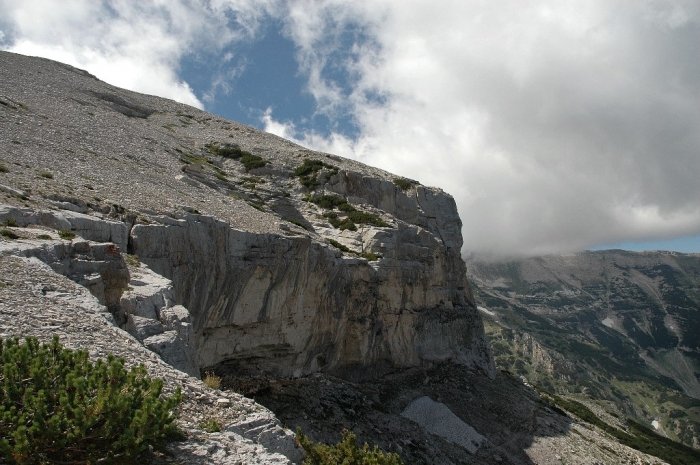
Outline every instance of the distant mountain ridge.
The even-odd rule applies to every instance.
[[[594,399],[608,399],[649,424],[656,421],[663,432],[690,445],[699,446],[700,396],[700,254],[685,254],[669,252],[628,252],[617,249],[558,256],[539,257],[497,264],[469,263],[468,268],[478,304],[488,319],[487,326],[499,367],[506,368],[557,391],[583,393]]]

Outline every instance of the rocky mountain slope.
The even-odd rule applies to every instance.
[[[409,463],[660,463],[654,458],[624,445],[598,424],[584,422],[585,409],[556,407],[559,400],[525,386],[519,379],[497,372],[461,258],[461,223],[453,200],[448,194],[352,161],[304,149],[285,140],[171,101],[118,89],[72,67],[47,60],[0,52],[0,337],[35,335],[45,341],[57,333],[67,347],[88,349],[94,358],[113,353],[132,363],[144,363],[151,375],[164,378],[167,391],[183,386],[185,399],[177,417],[188,438],[148,457],[155,463],[300,463],[301,454],[288,427],[302,426],[313,440],[337,440],[343,426],[358,431],[359,438],[398,452]],[[223,375],[228,386],[265,404],[275,413],[235,392],[206,389],[199,378],[204,370]],[[207,433],[201,423],[212,418],[221,422],[223,432]],[[620,432],[635,430],[607,417]]]
[[[700,275],[700,255],[659,252],[636,253],[611,250],[563,256],[542,257],[501,264],[470,263],[470,273],[480,307],[488,321],[487,326],[499,365],[527,378],[532,382],[562,393],[574,393],[611,405],[674,439],[695,447],[700,447]]]
[[[481,321],[473,305],[461,256],[461,224],[453,198],[445,193],[354,162],[309,151],[287,141],[174,102],[113,88],[81,71],[42,60],[3,53],[0,58],[3,164],[9,172],[3,175],[7,204],[15,208],[17,222],[25,210],[57,209],[71,212],[71,227],[85,239],[112,242],[173,282],[173,298],[191,313],[193,355],[198,366],[210,370],[218,366],[284,375],[301,375],[322,369],[345,376],[362,376],[363,367],[415,366],[427,361],[451,360],[494,373]],[[121,325],[156,315],[127,312],[115,302],[111,309]]]

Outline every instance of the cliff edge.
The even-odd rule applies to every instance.
[[[194,375],[198,369],[295,376],[321,371],[351,379],[375,375],[390,369],[448,361],[480,369],[492,377],[496,371],[461,259],[461,224],[453,198],[446,193],[340,157],[314,152],[272,135],[172,101],[115,88],[78,69],[52,61],[1,52],[0,56],[1,202],[0,220],[20,229],[20,240],[45,241],[41,253],[15,247],[15,252],[45,260],[55,271],[91,288],[114,317],[114,323],[166,358],[179,358],[180,368]],[[149,269],[146,281],[103,268],[77,269],[68,263],[96,247],[54,250],[61,229],[76,234],[77,240],[110,243]],[[149,291],[152,281],[160,279],[160,291]]]

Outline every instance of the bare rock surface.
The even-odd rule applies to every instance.
[[[283,423],[292,427],[300,427],[311,440],[328,443],[338,442],[344,429],[356,432],[359,443],[376,444],[385,451],[397,453],[406,464],[462,464],[485,465],[508,464],[522,465],[545,464],[550,465],[665,464],[662,460],[622,445],[606,432],[557,408],[509,373],[501,372],[494,380],[477,371],[465,370],[457,365],[445,363],[429,368],[414,368],[393,373],[377,380],[368,380],[355,383],[320,373],[297,379],[283,379],[260,376],[231,376],[224,378],[224,386],[254,399],[272,410]],[[407,410],[417,421],[406,418]]]
[[[441,437],[446,440],[457,444],[469,452],[474,454],[485,438],[469,425],[457,417],[445,404],[433,401],[429,396],[423,396],[410,403],[400,415],[419,424],[429,432]]]

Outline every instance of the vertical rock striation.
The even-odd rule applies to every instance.
[[[137,224],[131,231],[132,251],[157,272],[173,280],[175,298],[192,312],[199,366],[296,376],[322,370],[350,378],[363,377],[370,366],[373,376],[387,369],[448,361],[479,368],[493,376],[494,368],[480,318],[475,308],[460,253],[461,243],[460,222],[452,197],[438,190],[421,187],[407,194],[388,181],[340,171],[326,188],[358,204],[369,205],[395,215],[395,228],[368,227],[359,233],[363,250],[382,255],[379,261],[344,256],[335,249],[304,236],[285,236],[281,234],[258,234],[237,230],[231,225],[204,215],[188,214],[178,219],[160,217],[152,224]]]

